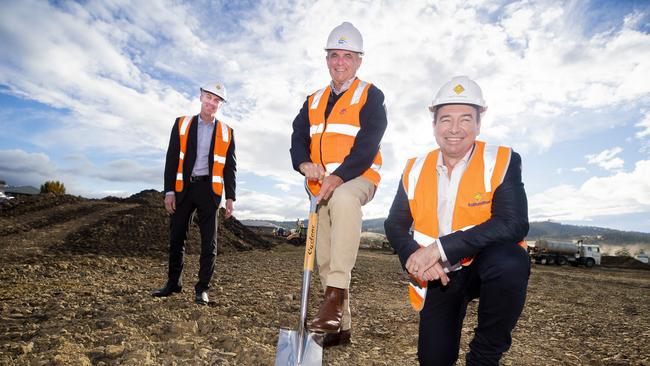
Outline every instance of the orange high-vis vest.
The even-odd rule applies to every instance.
[[[225,165],[226,157],[232,136],[232,129],[221,121],[217,120],[215,128],[216,135],[214,139],[213,157],[212,176],[212,188],[214,193],[221,196],[223,191],[223,172]],[[178,127],[179,131],[180,147],[179,160],[175,185],[175,191],[179,192],[183,191],[183,166],[187,145],[188,136],[191,124],[193,120],[193,116],[183,116],[179,118]]]
[[[481,141],[476,141],[473,152],[459,184],[452,220],[452,232],[469,229],[488,220],[491,216],[491,210],[493,193],[503,181],[510,161],[512,151],[510,147],[489,145]],[[413,238],[421,247],[431,245],[439,235],[439,223],[437,213],[438,201],[437,171],[436,167],[440,151],[436,149],[421,157],[410,159],[407,163],[402,179],[403,185],[408,197],[411,214],[413,218]],[[412,277],[409,286],[409,299],[414,309],[418,311],[423,308],[426,295],[427,282],[420,281]],[[461,259],[461,265],[466,266],[471,264],[473,257]]]
[[[355,141],[356,136],[360,128],[360,112],[367,99],[368,90],[372,84],[356,79],[336,102],[326,120],[325,112],[332,87],[328,86],[312,94],[308,99],[311,144],[310,148],[310,157],[312,162],[322,164],[330,174],[339,167],[349,153]],[[382,164],[381,152],[378,152],[371,166],[362,175],[371,181],[377,186],[380,180],[379,170]]]

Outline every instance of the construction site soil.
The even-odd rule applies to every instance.
[[[167,242],[168,218],[162,206],[162,193],[145,191],[126,199],[113,198],[90,200],[77,197],[47,195],[11,200],[0,205],[0,281],[3,285],[0,297],[0,365],[273,365],[279,328],[297,328],[304,247],[290,246],[271,236],[259,236],[233,219],[219,222],[219,253],[208,307],[193,304],[193,288],[198,266],[198,229],[193,226],[188,244],[183,292],[165,299],[150,297],[150,292],[165,283],[167,268]],[[502,365],[650,365],[650,270],[628,268],[626,259],[593,269],[532,265],[527,303],[513,335],[513,347],[503,356]],[[353,315],[352,344],[324,350],[323,365],[416,365],[418,314],[410,309],[406,299],[406,278],[396,257],[388,251],[361,250],[352,277],[351,303]],[[464,357],[476,323],[477,301],[471,302],[463,329],[459,365],[464,365]],[[315,314],[321,290],[314,280],[310,302],[310,314]]]

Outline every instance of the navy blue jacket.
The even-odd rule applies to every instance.
[[[452,264],[458,263],[461,259],[478,254],[483,248],[496,245],[515,245],[527,235],[529,228],[527,209],[527,200],[521,176],[521,156],[513,151],[503,182],[494,192],[490,219],[465,231],[458,231],[439,238],[448,260]],[[409,232],[413,222],[406,193],[401,180],[387,219],[384,224],[386,235],[391,245],[397,252],[403,267],[409,257],[420,247]]]
[[[380,143],[387,125],[386,110],[384,104],[384,96],[380,89],[371,84],[369,88],[366,102],[360,112],[360,128],[349,154],[338,168],[332,173],[346,182],[363,174],[372,164],[380,148]],[[293,129],[290,152],[294,169],[299,172],[299,165],[304,162],[311,162],[310,153],[310,145],[311,141],[310,134],[308,98],[293,122]],[[326,120],[334,105],[344,93],[337,95],[330,91],[325,113]]]

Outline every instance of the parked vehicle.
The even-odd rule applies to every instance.
[[[564,265],[568,263],[574,266],[583,265],[589,268],[601,264],[601,256],[599,244],[584,244],[581,239],[576,242],[568,242],[550,241],[541,239],[536,241],[534,246],[529,248],[529,252],[532,259],[539,264],[550,264]]]
[[[636,255],[635,254],[634,258],[639,261],[643,263],[649,264],[649,258],[647,254],[643,253],[640,253]]]
[[[0,192],[0,202],[5,201],[7,201],[13,199],[15,198],[10,196],[5,195],[5,193],[1,191]]]

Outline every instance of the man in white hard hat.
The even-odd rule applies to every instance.
[[[412,306],[420,312],[418,356],[421,365],[452,365],[457,361],[462,328],[468,302],[479,297],[478,323],[466,357],[466,365],[498,365],[501,356],[511,346],[511,333],[523,309],[531,265],[523,241],[528,231],[527,201],[521,177],[521,157],[509,147],[490,145],[476,139],[480,131],[481,119],[487,108],[480,86],[466,76],[458,76],[442,86],[436,95],[430,108],[433,115],[433,129],[438,148],[420,157],[408,160],[385,226],[386,235],[411,278],[409,297]]]
[[[201,109],[199,115],[178,117],[173,126],[167,152],[164,177],[165,208],[170,215],[170,241],[168,278],[164,287],[151,293],[157,297],[166,297],[182,291],[181,275],[183,271],[185,242],[193,214],[196,210],[201,236],[201,250],[198,280],[195,286],[195,303],[205,305],[209,302],[208,294],[217,252],[217,211],[225,193],[225,219],[232,215],[235,198],[235,177],[236,171],[235,142],[232,128],[216,118],[216,113],[227,99],[226,87],[218,82],[210,82],[200,88]]]
[[[308,96],[293,124],[291,155],[294,169],[301,173],[308,179],[322,182],[318,199],[320,204],[316,250],[316,256],[321,283],[325,292],[319,310],[310,325],[312,331],[325,333],[324,347],[350,343],[351,321],[349,288],[359,246],[362,218],[361,207],[372,199],[380,180],[379,169],[381,165],[380,143],[387,125],[383,93],[375,86],[356,77],[356,73],[362,63],[363,43],[361,34],[351,23],[345,22],[331,30],[326,46],[326,63],[332,80],[327,86]]]

